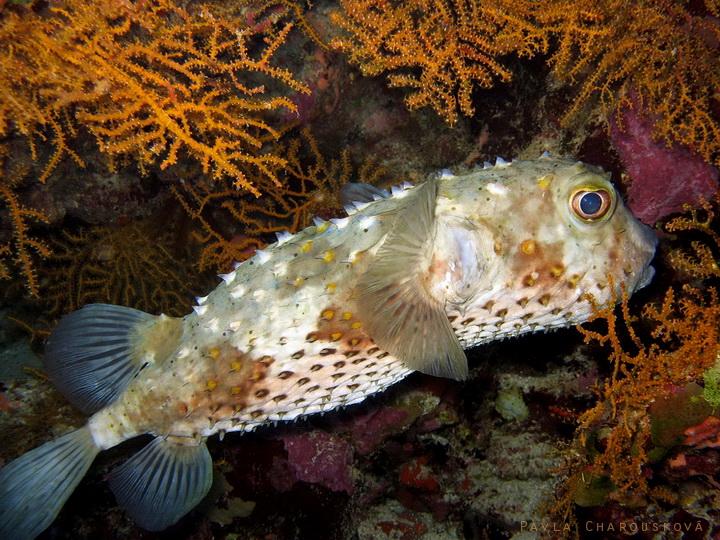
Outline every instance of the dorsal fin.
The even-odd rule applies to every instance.
[[[384,198],[389,196],[387,190],[381,189],[366,183],[346,183],[340,189],[340,200],[343,206],[350,205],[354,203],[369,203],[380,198]]]
[[[466,378],[468,370],[466,357],[448,319],[443,305],[429,294],[425,285],[428,271],[427,259],[430,255],[434,234],[434,217],[437,183],[432,179],[416,188],[400,211],[393,230],[380,248],[368,269],[360,279],[357,286],[358,315],[364,327],[376,344],[402,361],[407,367],[432,375],[460,379]]]
[[[135,309],[107,304],[89,304],[61,319],[52,332],[46,344],[45,353],[45,366],[57,388],[76,406],[88,414],[112,403],[144,365],[153,358],[163,359],[175,345],[182,332],[181,320],[163,316],[156,317]]]

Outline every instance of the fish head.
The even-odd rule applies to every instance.
[[[431,294],[446,303],[448,316],[473,324],[473,340],[485,341],[527,332],[570,325],[585,321],[592,313],[592,303],[603,305],[621,298],[624,290],[628,295],[648,284],[654,273],[651,263],[658,240],[653,230],[636,219],[625,206],[607,174],[600,169],[580,162],[545,158],[531,161],[518,161],[440,180],[436,210],[436,237],[430,265],[434,277]]]

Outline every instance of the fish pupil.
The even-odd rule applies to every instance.
[[[602,206],[603,202],[602,197],[598,194],[594,192],[590,192],[583,195],[580,201],[580,208],[583,213],[590,216],[597,214],[600,210]]]

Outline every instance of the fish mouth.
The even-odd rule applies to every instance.
[[[635,290],[638,290],[648,285],[655,274],[655,269],[650,263],[655,256],[656,248],[659,243],[659,239],[654,229],[644,224],[640,224],[640,239],[639,244],[646,255],[646,262],[636,283]]]
[[[643,270],[639,278],[635,287],[635,290],[638,290],[647,286],[655,275],[655,269],[652,265],[647,265]]]

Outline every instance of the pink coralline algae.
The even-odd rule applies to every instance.
[[[651,225],[673,213],[683,211],[683,205],[698,206],[701,198],[710,199],[717,193],[719,171],[686,148],[678,145],[669,148],[662,140],[656,140],[652,138],[653,125],[652,116],[644,114],[636,102],[632,107],[624,107],[610,122],[610,134],[612,141],[620,156],[630,180],[628,188],[628,206],[635,216],[642,221]]]
[[[344,491],[351,495],[353,491],[353,482],[351,476],[351,467],[353,460],[353,449],[342,437],[320,430],[316,430],[305,433],[291,433],[281,436],[288,457],[286,462],[279,458],[275,458],[273,466],[274,472],[271,478],[272,485],[280,492],[289,491],[297,481],[320,484],[334,491]]]

